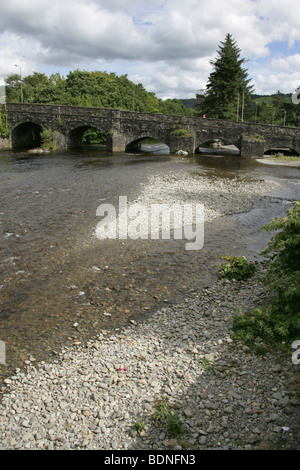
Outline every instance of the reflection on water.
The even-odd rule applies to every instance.
[[[246,255],[253,259],[260,259],[259,250],[263,248],[269,235],[259,229],[275,215],[284,215],[287,207],[282,200],[299,198],[299,170],[294,168],[266,167],[251,159],[228,156],[195,155],[186,157],[166,155],[134,154],[109,154],[102,150],[86,150],[41,155],[31,155],[13,152],[3,152],[0,157],[0,255],[0,340],[6,342],[7,366],[1,365],[0,377],[10,373],[13,368],[22,364],[29,355],[44,359],[62,346],[78,340],[82,341],[104,328],[122,327],[131,318],[142,318],[164,305],[177,301],[194,289],[200,289],[215,278],[220,257],[225,253]],[[210,178],[272,178],[284,182],[276,198],[261,199],[251,213],[227,217],[206,225],[204,248],[197,252],[184,251],[184,240],[151,240],[99,241],[92,236],[97,225],[96,208],[104,201],[116,205],[120,195],[127,195],[128,201],[137,199],[142,184],[152,175],[183,170],[199,173]]]

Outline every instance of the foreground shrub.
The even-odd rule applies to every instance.
[[[56,147],[53,141],[53,134],[51,129],[49,129],[43,128],[43,129],[40,135],[41,137],[41,146],[43,149],[54,150],[56,149]]]
[[[226,279],[246,280],[252,276],[255,272],[256,268],[254,263],[248,261],[245,257],[228,256],[224,256],[221,258],[227,261],[219,269],[219,274],[223,277],[228,278]]]
[[[268,245],[262,253],[264,255],[270,255],[268,270],[262,281],[269,287],[271,295],[271,302],[269,306],[264,309],[260,308],[256,308],[251,312],[241,313],[234,318],[233,325],[234,336],[245,340],[248,344],[252,344],[257,336],[261,337],[266,343],[283,342],[289,342],[300,338],[300,201],[298,201],[293,208],[287,212],[287,217],[279,218],[274,218],[270,223],[262,228],[268,231],[279,230],[272,238]]]

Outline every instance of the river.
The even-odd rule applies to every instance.
[[[6,364],[0,364],[0,381],[31,357],[40,360],[54,358],[56,352],[71,344],[80,343],[104,329],[116,330],[132,320],[140,321],[163,306],[173,303],[213,282],[217,275],[217,266],[223,254],[240,254],[256,261],[271,235],[261,230],[261,226],[270,221],[272,217],[284,215],[293,200],[300,199],[300,168],[264,165],[253,159],[245,159],[235,156],[196,155],[184,157],[169,155],[135,154],[109,154],[99,148],[40,155],[30,155],[22,152],[4,151],[0,154],[0,268],[0,339],[6,343]],[[206,225],[204,247],[198,251],[185,251],[184,240],[97,240],[94,235],[97,222],[96,209],[103,202],[117,205],[120,194],[127,197],[129,201],[135,201],[149,176],[171,171],[175,173],[181,170],[200,173],[208,178],[231,178],[239,176],[255,179],[271,178],[281,182],[280,191],[270,197],[263,197],[255,208],[246,214],[236,214],[218,219]]]

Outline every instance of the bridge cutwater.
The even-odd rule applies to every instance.
[[[122,152],[136,149],[139,142],[143,139],[149,137],[156,139],[167,145],[172,154],[181,148],[189,153],[195,153],[199,147],[210,141],[219,140],[225,145],[234,145],[239,149],[241,157],[252,156],[263,156],[268,150],[276,148],[287,148],[293,150],[296,154],[300,154],[300,128],[285,127],[263,124],[204,118],[133,112],[116,109],[37,104],[23,104],[10,103],[1,105],[10,128],[10,144],[12,148],[31,147],[37,146],[42,129],[51,129],[57,149],[67,149],[81,147],[83,133],[90,128],[96,128],[105,133],[107,150],[113,152]],[[179,136],[177,130],[184,131],[184,136]]]

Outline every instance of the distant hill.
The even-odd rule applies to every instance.
[[[251,100],[259,103],[260,102],[264,102],[272,104],[273,103],[275,98],[278,97],[280,97],[281,98],[283,102],[290,103],[291,101],[292,93],[284,94],[280,92],[278,92],[271,95],[266,95],[252,94],[251,96]]]
[[[275,93],[271,95],[266,95],[252,94],[251,97],[251,101],[254,101],[258,103],[263,102],[269,103],[272,104],[275,97],[276,97],[277,93]],[[189,99],[179,99],[179,100],[185,107],[197,110],[196,106],[197,104],[197,99],[195,98],[191,98]],[[289,103],[291,102],[291,99],[292,93],[285,94],[281,93],[280,92],[280,96],[284,102]]]
[[[181,99],[179,100],[185,107],[196,110],[196,106],[197,100],[196,98],[193,98],[189,99]]]

